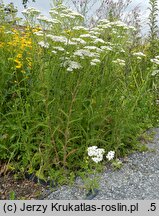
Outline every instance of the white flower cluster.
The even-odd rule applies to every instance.
[[[103,160],[103,155],[105,152],[105,150],[101,148],[97,148],[97,146],[91,146],[93,147],[88,147],[87,152],[88,150],[88,156],[90,156],[95,163],[97,163]]]
[[[100,43],[105,44],[105,41],[103,39],[97,38],[94,40],[95,45],[96,44]],[[96,37],[96,36],[95,35],[95,37]]]
[[[101,46],[100,48],[103,50],[112,51],[114,49],[110,46]]]
[[[82,68],[81,64],[77,62],[73,61],[69,61],[69,67],[67,68],[67,72],[68,71],[72,72],[74,69],[78,69]]]
[[[83,21],[84,17],[82,15],[77,12],[75,12],[72,10],[61,4],[60,4],[55,8],[51,9],[49,12],[52,17],[56,17],[60,18],[64,19],[63,18],[67,20],[74,19],[82,19]]]
[[[62,47],[58,46],[54,46],[53,48],[58,51],[64,51],[66,50]]]
[[[75,26],[74,25],[73,30],[82,31],[80,30],[88,31],[88,28],[87,28],[83,26]]]
[[[106,24],[110,22],[109,20],[105,19],[101,19],[99,22],[99,24]]]
[[[80,36],[81,38],[85,38],[96,39],[94,40],[99,39],[97,37],[90,34],[81,34]]]
[[[36,22],[38,15],[39,17],[40,11],[34,8],[30,7],[31,8],[24,9],[22,12],[23,15],[29,24],[30,26],[35,27],[36,26]]]
[[[99,23],[98,28],[100,28],[100,31],[105,30],[110,28],[111,30],[112,27],[110,23],[106,23],[108,24],[100,24]]]
[[[96,50],[98,52],[102,52],[102,49],[99,48],[95,46],[85,46],[84,49],[92,50]]]
[[[100,30],[96,31],[93,31],[92,28],[89,32],[90,34],[98,37],[99,35],[100,37],[101,32],[100,34]]]
[[[47,42],[41,41],[37,43],[39,44],[39,45],[44,48],[49,48],[49,44]]]
[[[125,66],[125,61],[121,59],[117,59],[111,62],[113,62],[113,63],[123,66]]]
[[[158,65],[159,65],[159,56],[154,56],[156,57],[150,60],[150,61],[155,64]]]
[[[69,38],[69,41],[68,39],[66,43],[65,41],[65,45],[71,45],[76,46],[78,43],[74,41],[71,41]]]
[[[159,70],[154,70],[151,75],[153,76],[157,76],[155,75],[159,74]]]
[[[47,17],[43,15],[40,15],[37,17],[37,21],[38,19],[41,24],[43,23],[50,24],[60,24],[60,21],[56,19],[52,19],[48,18]]]
[[[38,20],[46,22],[48,21],[48,18],[47,17],[43,15],[39,15],[37,18]]]
[[[59,36],[48,34],[47,33],[46,37],[51,39],[52,41],[56,42],[67,43],[67,38],[63,36]]]
[[[133,56],[145,57],[146,55],[142,52],[135,52],[134,51]]]
[[[88,147],[87,152],[88,152],[88,156],[90,156],[92,160],[96,163],[97,163],[103,160],[103,156],[105,152],[106,151],[102,148],[98,148],[97,146],[90,146],[92,147]],[[109,161],[113,159],[115,154],[115,153],[114,151],[110,151],[106,156],[106,157]]]
[[[101,62],[99,59],[92,59],[90,63],[93,67],[94,66]]]
[[[51,8],[49,12],[50,14],[50,15],[54,16],[59,14],[58,11],[53,8]]]
[[[41,35],[41,37],[44,36],[44,32],[42,31],[36,31],[38,32],[34,32],[33,34],[40,37]]]
[[[99,57],[99,54],[94,52],[92,52],[86,49],[79,49],[81,50],[77,50],[74,52],[74,56],[78,56],[82,58],[83,59],[86,57]]]
[[[115,152],[114,151],[110,151],[110,153],[109,151],[106,157],[108,160],[112,160],[114,158]]]
[[[78,42],[80,44],[86,44],[86,43],[83,39],[79,38],[72,38],[72,40]]]
[[[134,51],[133,56],[138,57],[136,58],[140,60],[144,57],[146,57],[146,55],[142,52],[135,52]]]
[[[39,15],[40,13],[40,11],[34,8],[30,7],[28,8],[23,10],[22,13],[24,16],[33,15]]]
[[[102,30],[107,29],[111,29],[114,33],[115,34],[117,33],[116,28],[121,28],[125,30],[130,30],[135,31],[136,29],[135,27],[126,25],[125,23],[120,21],[110,22],[110,21],[106,19],[103,19],[98,22],[99,24],[97,26],[97,28],[104,29]]]
[[[83,61],[89,61],[90,65],[94,66],[101,62],[103,55],[108,54],[113,51],[114,52],[126,52],[121,48],[122,43],[116,43],[106,42],[105,37],[105,33],[106,29],[110,27],[110,34],[117,34],[115,38],[121,34],[120,27],[122,27],[122,30],[128,26],[120,21],[112,22],[105,19],[99,21],[99,24],[95,27],[89,29],[82,26],[83,22],[83,16],[61,4],[59,5],[51,9],[50,12],[51,18],[48,18],[42,15],[38,16],[37,19],[42,27],[40,31],[33,33],[38,37],[39,44],[41,47],[50,48],[54,56],[60,52],[60,57],[65,57],[64,62],[60,65],[63,67],[67,67],[67,71],[72,71],[75,69],[80,69]],[[122,66],[125,66],[125,61],[121,59],[117,59],[112,62]],[[139,58],[145,54],[136,53],[132,54],[138,58]],[[67,62],[66,62],[66,56],[68,57]],[[42,41],[44,39],[45,43]],[[66,52],[69,50],[69,53]]]
[[[61,66],[66,67],[67,67],[67,71],[72,72],[73,70],[82,68],[81,64],[77,62],[69,60],[67,60],[63,63],[62,64]]]

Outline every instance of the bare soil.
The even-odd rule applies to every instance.
[[[42,185],[38,183],[36,183],[31,180],[26,179],[23,175],[23,177],[15,175],[14,173],[10,172],[5,173],[4,170],[4,165],[0,165],[0,200],[7,200],[11,199],[20,200],[29,200],[33,199],[33,200],[37,199],[41,199],[42,195],[46,190],[47,192],[47,187],[45,187]]]

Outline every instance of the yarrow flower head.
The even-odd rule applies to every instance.
[[[77,26],[73,27],[73,30],[75,30],[82,31],[80,30],[88,31],[88,28],[86,28],[83,26]]]
[[[88,150],[88,154],[90,157],[95,155],[97,147],[98,146],[91,146],[93,147],[88,147],[87,152]]]
[[[159,59],[155,58],[154,59],[150,59],[151,62],[157,65],[159,65]]]
[[[84,38],[97,39],[97,37],[90,34],[83,34],[79,36],[81,37],[79,38]]]
[[[82,68],[81,64],[77,62],[69,60],[66,60],[65,62],[60,65],[63,67],[67,67],[67,71],[73,72],[71,71]]]
[[[48,34],[47,35],[46,37],[51,39],[52,41],[57,42],[66,43],[67,42],[67,38],[63,36],[59,36]]]
[[[121,59],[115,59],[117,60],[113,60],[112,62],[119,65],[124,66],[125,66],[125,60]]]
[[[82,58],[83,60],[84,58],[85,57],[99,57],[99,54],[95,52],[91,52],[90,50],[84,49],[78,49],[80,50],[76,50],[74,53],[74,56],[78,56]]]
[[[39,36],[43,36],[44,35],[43,31],[38,31],[33,33],[35,34],[33,35]]]
[[[64,51],[66,50],[62,47],[58,46],[54,46],[53,48],[58,51]]]
[[[81,44],[86,44],[86,43],[83,39],[79,38],[72,38],[72,40],[77,42]]]
[[[104,44],[105,42],[105,41],[99,38],[96,38],[94,42],[95,44],[100,43]]]
[[[154,76],[158,75],[159,74],[159,70],[154,70],[151,75]]]
[[[39,15],[40,13],[40,11],[34,8],[30,7],[31,8],[24,9],[22,12],[22,13],[24,16],[27,15]]]
[[[141,57],[145,57],[146,55],[144,53],[140,52],[135,52],[134,51],[133,56]]]
[[[106,156],[106,157],[108,160],[112,160],[114,158],[115,152],[113,151],[112,151],[108,152],[108,154]]]
[[[112,51],[114,49],[110,46],[101,46],[100,48],[103,50]]]
[[[97,65],[95,64],[102,62],[98,59],[92,59],[90,63],[92,66]]]
[[[67,71],[73,71],[75,69],[80,69],[82,67],[80,63],[74,61],[70,61],[69,64],[69,68],[68,66]]]
[[[103,160],[103,155],[105,152],[105,150],[101,148],[99,148],[96,146],[92,146],[91,148],[90,146],[87,150],[88,152],[88,156],[90,156],[92,160],[96,163],[97,163]]]
[[[47,42],[41,41],[37,43],[39,44],[39,45],[44,48],[49,48],[49,44]]]

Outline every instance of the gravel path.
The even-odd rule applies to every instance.
[[[81,199],[81,200],[85,199],[100,200],[129,200],[133,199],[140,200],[150,200],[159,199],[159,128],[153,129],[155,132],[155,136],[153,142],[146,144],[149,148],[155,150],[141,153],[135,153],[129,156],[127,161],[120,170],[114,171],[110,169],[105,170],[102,174],[99,174],[100,178],[99,183],[99,190],[95,197],[91,196],[93,195],[88,196],[87,191],[82,187],[84,182],[79,178],[77,179],[73,187],[66,186],[62,186],[45,198],[51,200],[77,200]]]

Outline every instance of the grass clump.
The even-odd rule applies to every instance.
[[[49,178],[54,179],[62,183],[66,181],[69,174],[71,179],[81,172],[86,172],[95,168],[95,164],[87,159],[87,149],[91,146],[98,146],[108,152],[114,150],[116,158],[127,154],[132,150],[140,149],[136,139],[143,131],[157,124],[158,106],[157,100],[158,94],[158,57],[151,59],[147,56],[148,51],[143,44],[134,48],[132,34],[135,28],[127,25],[120,21],[100,20],[95,27],[89,29],[83,26],[84,17],[60,4],[50,10],[51,19],[43,16],[36,9],[28,9],[22,12],[26,18],[27,27],[23,31],[17,30],[11,25],[1,25],[0,30],[0,71],[1,75],[0,90],[1,105],[0,112],[1,123],[0,128],[0,160],[14,164],[14,168],[23,171],[34,173],[40,178],[45,179]]]

